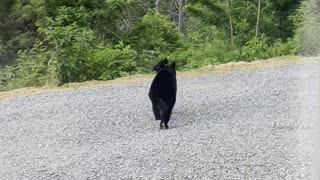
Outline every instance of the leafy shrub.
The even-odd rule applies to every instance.
[[[158,14],[153,14],[149,12],[143,18],[133,29],[133,31],[131,34],[131,43],[135,49],[143,50],[142,49],[155,51],[158,50],[162,52],[172,52],[181,45],[180,42],[181,35],[177,31],[176,26],[165,17]]]
[[[9,72],[7,67],[1,67],[0,65],[0,91],[3,91],[8,90],[8,86],[9,74],[11,72]]]
[[[264,35],[260,36],[262,37],[252,39],[247,42],[245,46],[241,48],[241,58],[245,60],[251,61],[257,59],[264,59],[268,57],[269,57],[267,51],[269,47],[267,42],[268,38]]]
[[[287,42],[283,42],[279,39],[277,40],[272,44],[268,42],[268,38],[264,35],[263,35],[259,38],[253,39],[247,42],[245,46],[241,48],[241,58],[244,60],[253,61],[251,60],[261,59],[265,59],[269,58],[282,56],[287,55],[293,55],[297,54],[298,50],[297,41],[294,39],[288,39]]]
[[[184,47],[173,53],[169,55],[169,58],[177,62],[177,67],[181,69],[191,69],[198,68],[203,66],[219,64],[232,61],[237,61],[240,57],[240,51],[235,50],[231,47],[230,42],[228,38],[226,38],[225,34],[220,33],[216,28],[211,26],[206,26],[208,27],[204,27],[198,31],[194,31],[187,34],[184,39]]]
[[[219,64],[232,61],[236,61],[240,59],[240,51],[233,48],[230,43],[230,40],[226,34],[222,33],[214,26],[201,26],[196,30],[190,29],[190,32],[183,37],[182,41],[184,46],[169,55],[170,60],[173,60],[177,62],[177,69],[191,69],[198,68],[203,66]]]
[[[165,59],[163,58],[167,57],[167,53],[163,52],[162,54],[159,49],[153,50],[149,50],[143,49],[139,51],[136,56],[135,61],[137,64],[138,70],[141,74],[142,73],[150,72],[155,64],[161,59]]]
[[[136,57],[136,52],[129,47],[131,46],[124,46],[121,42],[120,45],[119,45],[114,48],[102,48],[96,51],[93,55],[91,59],[88,64],[88,70],[90,79],[107,80],[113,79],[119,77],[126,76],[136,71],[136,64],[134,60],[135,55]]]
[[[55,20],[48,18],[45,23],[46,24],[39,27],[39,31],[45,36],[45,42],[49,43],[49,47],[54,53],[54,57],[50,63],[56,67],[50,69],[51,71],[56,70],[55,73],[59,73],[59,84],[68,82],[83,81],[88,80],[87,73],[87,65],[88,61],[94,50],[95,46],[95,40],[94,33],[91,29],[81,27],[75,22],[68,25],[64,25],[65,21],[64,20],[65,16],[61,15],[62,17],[58,16]]]
[[[5,78],[6,85],[6,89],[13,89],[33,86],[37,87],[42,86],[46,84],[47,64],[49,58],[48,54],[40,41],[37,41],[32,49],[28,51],[20,51],[18,54],[17,64],[13,66],[8,66],[2,69],[5,71],[1,73],[4,79]]]
[[[189,48],[186,50],[182,49],[173,53],[169,56],[169,59],[175,61],[178,69],[193,69],[212,64],[217,64],[218,60],[216,56],[213,52],[213,51],[212,47],[207,46],[202,49],[195,48],[193,47]]]
[[[281,40],[276,40],[268,50],[268,53],[269,57],[276,57],[288,55],[293,55],[297,54],[298,50],[298,46],[296,41],[293,39],[289,38],[286,43],[281,42]]]

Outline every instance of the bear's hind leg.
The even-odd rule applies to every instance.
[[[154,115],[156,120],[161,120],[161,110],[159,104],[157,103],[152,102],[152,106]]]
[[[160,125],[160,129],[163,129],[163,121],[161,119]]]
[[[172,112],[172,107],[169,107],[165,109],[162,116],[164,125],[166,130],[167,129],[169,128],[168,123],[170,121],[170,117]]]

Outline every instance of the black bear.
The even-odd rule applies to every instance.
[[[175,63],[170,64],[169,66],[168,61],[169,60],[165,59],[161,61],[153,68],[153,71],[157,72],[157,73],[151,85],[149,92],[149,97],[152,103],[153,112],[156,120],[161,120],[160,125],[160,129],[162,129],[164,124],[165,129],[168,129],[168,122],[169,122],[172,110],[176,101],[177,84],[176,81],[176,70]]]

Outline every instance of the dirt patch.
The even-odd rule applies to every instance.
[[[177,72],[177,78],[191,78],[196,77],[213,74],[222,74],[234,72],[239,71],[245,71],[258,70],[277,67],[285,66],[291,64],[299,64],[319,62],[320,58],[312,57],[299,57],[294,56],[290,57],[286,57],[276,58],[265,60],[259,60],[251,62],[232,62],[225,64],[214,66],[209,66],[194,70],[188,71]],[[129,83],[142,82],[147,80],[151,80],[154,76],[153,74],[136,75],[125,77],[120,78],[108,81],[90,81],[79,83],[69,83],[64,85],[60,87],[53,87],[31,88],[23,88],[4,92],[0,92],[0,99],[7,99],[22,96],[26,96],[45,93],[57,92],[89,88],[100,87],[118,84],[125,84]]]

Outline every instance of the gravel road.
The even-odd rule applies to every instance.
[[[159,121],[154,120],[151,105],[147,95],[151,81],[139,83],[65,92],[44,94],[4,100],[0,100],[0,179],[159,179],[294,179],[311,179],[312,153],[313,142],[312,137],[318,118],[320,79],[320,61],[311,64],[295,65],[256,71],[237,72],[221,75],[214,75],[188,79],[184,78],[178,79],[178,95],[168,130],[159,130]]]

